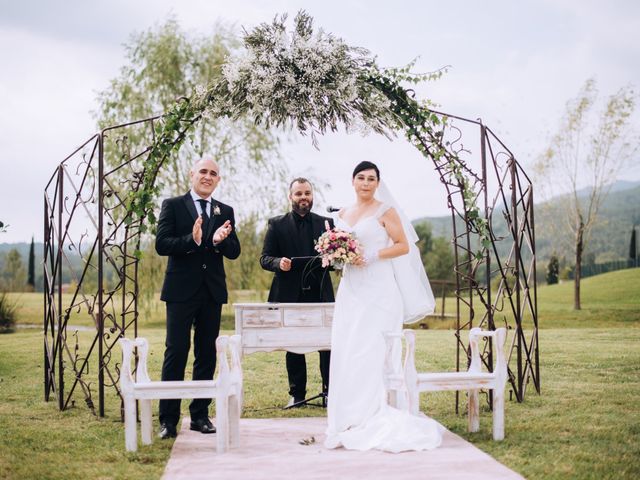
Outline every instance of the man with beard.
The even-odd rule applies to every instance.
[[[325,220],[333,227],[332,219],[312,213],[313,199],[313,191],[311,183],[306,178],[296,178],[290,184],[288,197],[291,203],[291,212],[269,219],[260,262],[263,269],[275,272],[268,298],[269,302],[295,303],[334,302],[334,294],[328,269],[323,268],[314,248],[314,242],[325,230]],[[286,352],[286,365],[288,374],[290,399],[287,407],[296,407],[302,405],[306,396],[307,373],[305,355],[291,352]],[[323,394],[328,393],[330,351],[320,351],[320,366]]]

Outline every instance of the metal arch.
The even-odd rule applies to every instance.
[[[56,399],[60,409],[64,410],[75,404],[75,390],[81,390],[84,402],[96,415],[105,416],[105,388],[113,388],[118,395],[119,364],[112,360],[112,352],[119,338],[130,332],[137,336],[138,304],[138,274],[139,260],[136,254],[141,244],[143,219],[133,218],[127,203],[129,193],[138,190],[145,175],[145,162],[155,138],[155,117],[106,128],[83,143],[59,164],[44,189],[44,370],[45,400]],[[74,327],[73,320],[81,314],[92,320],[93,328]],[[176,136],[175,143],[179,142],[191,123],[187,123]],[[72,252],[82,261],[74,262]],[[157,170],[149,173],[155,177]]]
[[[538,333],[537,292],[533,184],[512,153],[494,133],[481,122],[434,111],[442,120],[443,130],[437,135],[419,134],[424,150],[433,162],[447,193],[447,205],[451,211],[456,280],[456,370],[468,368],[469,356],[462,332],[476,326],[492,330],[501,325],[506,326],[512,334],[508,352],[510,386],[518,402],[523,401],[529,383],[533,382],[535,390],[540,393]],[[490,246],[482,246],[473,220],[468,217],[469,211],[462,195],[462,187],[451,174],[449,160],[460,163],[471,182],[477,204],[483,206],[483,217],[489,224]],[[479,144],[475,151],[462,144],[461,128],[472,128],[478,130]],[[493,363],[493,345],[487,340],[482,351],[482,360],[490,370]],[[433,152],[433,144],[446,150],[444,160]],[[460,161],[460,154],[466,154],[480,171],[473,170],[470,161]],[[456,411],[460,399],[456,394]],[[492,283],[498,286],[492,292]]]
[[[105,388],[113,389],[119,406],[118,363],[112,361],[112,351],[119,337],[137,333],[139,260],[136,254],[141,245],[143,219],[133,218],[127,206],[127,193],[140,189],[143,176],[151,174],[154,179],[159,171],[145,172],[144,165],[155,138],[155,125],[160,115],[143,120],[109,127],[91,137],[59,164],[44,190],[44,370],[45,400],[55,397],[61,410],[75,404],[74,391],[79,388],[88,407],[99,416],[105,416]],[[509,380],[517,401],[523,401],[529,381],[540,392],[533,185],[512,153],[483,122],[432,111],[444,121],[442,131],[419,134],[419,138],[446,191],[447,204],[451,213],[456,280],[456,370],[467,368],[469,353],[461,333],[474,326],[495,329],[498,324],[507,326],[512,333],[509,351]],[[449,159],[455,161],[469,179],[476,194],[476,203],[483,206],[483,218],[489,222],[491,246],[479,245],[479,236],[464,200],[461,186],[452,175]],[[87,332],[73,327],[73,318],[81,314],[89,315],[95,326]],[[477,131],[479,142],[473,148],[463,143],[463,131],[466,127]],[[493,345],[486,341],[481,356],[486,365],[492,366]],[[75,265],[65,250],[75,250],[82,260],[82,265]],[[174,141],[179,142],[196,118],[184,125]],[[434,154],[434,147],[445,149],[445,159]],[[73,281],[68,293],[63,290],[65,278]],[[94,398],[97,389],[97,412]],[[71,339],[66,335],[72,329]]]

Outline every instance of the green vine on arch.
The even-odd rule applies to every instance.
[[[313,144],[317,146],[317,136],[329,131],[337,131],[341,124],[349,131],[374,132],[391,138],[400,132],[424,155],[431,158],[438,164],[446,164],[448,175],[459,187],[463,197],[468,220],[480,238],[482,246],[486,248],[491,244],[489,228],[476,203],[477,196],[457,154],[448,150],[442,141],[447,120],[433,113],[426,103],[416,101],[402,83],[416,84],[438,78],[444,70],[426,74],[411,74],[414,62],[403,68],[381,69],[367,50],[347,45],[343,40],[320,29],[314,29],[312,17],[302,11],[295,16],[293,31],[287,32],[286,25],[287,15],[276,16],[272,22],[262,24],[244,36],[245,51],[243,55],[229,58],[223,69],[223,76],[214,84],[198,87],[192,95],[177,102],[156,124],[154,141],[144,163],[139,188],[129,193],[129,209],[133,215],[128,221],[139,218],[144,231],[144,218],[152,225],[156,222],[153,212],[154,202],[163,186],[156,183],[157,173],[166,159],[181,147],[190,128],[202,117],[213,116],[235,119],[246,116],[267,127],[294,128],[304,135],[310,134]]]

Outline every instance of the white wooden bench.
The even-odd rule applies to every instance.
[[[137,451],[136,412],[136,400],[140,401],[141,436],[143,444],[152,444],[152,425],[151,400],[163,399],[202,398],[214,398],[216,405],[217,452],[222,453],[239,444],[239,420],[242,406],[243,382],[241,363],[241,339],[239,335],[219,336],[216,341],[218,373],[216,380],[168,381],[151,381],[147,372],[148,344],[145,338],[127,339],[122,337],[119,341],[122,349],[123,357],[120,379],[121,392],[124,405],[125,427],[125,446],[127,451]],[[131,365],[134,347],[138,348],[139,360],[134,381]]]
[[[390,403],[401,408],[407,408],[413,414],[419,413],[419,392],[454,390],[468,390],[468,431],[473,432],[479,431],[479,389],[493,390],[493,440],[504,440],[504,395],[507,378],[507,367],[504,346],[506,338],[506,328],[499,328],[494,331],[483,331],[478,328],[472,328],[469,333],[469,341],[471,352],[471,363],[467,372],[418,373],[415,364],[415,333],[412,329],[403,331],[406,346],[403,369],[399,370],[400,362],[394,360],[394,356],[399,355],[401,334],[386,333],[385,337],[387,348],[385,364],[385,382]],[[495,364],[492,372],[482,372],[478,342],[481,337],[493,337],[496,356]],[[408,406],[402,404],[402,396],[406,394]]]

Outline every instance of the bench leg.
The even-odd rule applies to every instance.
[[[217,398],[216,403],[216,424],[217,434],[216,432],[217,440],[217,453],[219,454],[227,452],[229,448],[229,397],[225,395]]]
[[[152,421],[151,404],[151,400],[140,400],[139,403],[140,407],[141,427],[141,435],[143,444],[148,445],[152,443]]]
[[[240,409],[238,396],[235,395],[229,398],[229,447],[237,447],[239,444],[239,429]]]
[[[479,429],[479,393],[477,389],[468,391],[468,432],[477,432]]]
[[[398,392],[395,390],[391,390],[389,391],[388,392],[388,404],[393,407],[398,408]]]
[[[500,389],[494,389],[493,394],[493,439],[497,441],[504,439],[504,405],[505,401],[504,396],[504,388]]]
[[[419,392],[417,388],[410,388],[408,392],[409,405],[409,409],[410,413],[414,415],[418,415],[420,408],[420,399]]]
[[[136,414],[136,410],[135,399],[131,396],[125,396],[124,399],[125,435],[125,447],[127,451],[135,452],[137,449]]]

